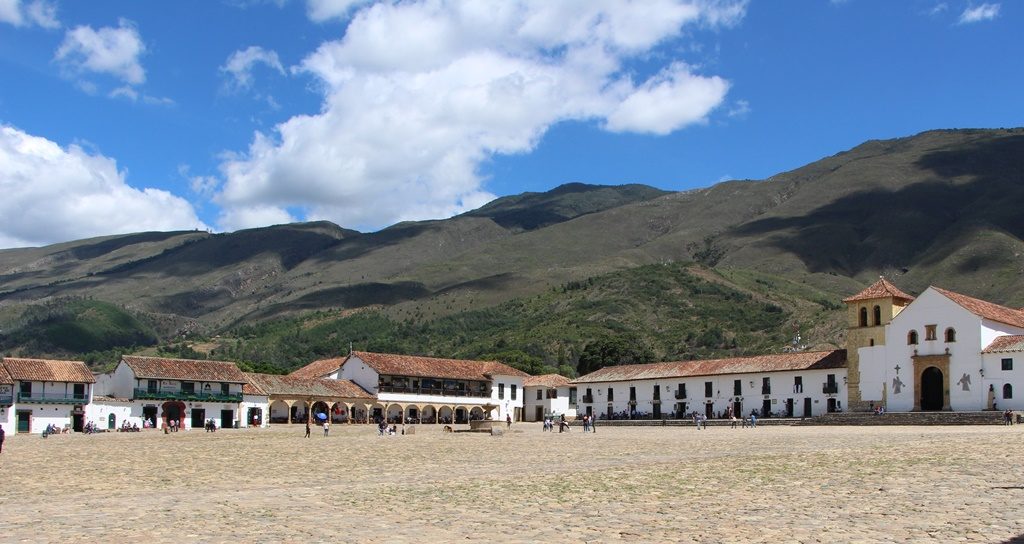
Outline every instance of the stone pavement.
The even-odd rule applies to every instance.
[[[0,542],[84,541],[217,542],[861,542],[1007,542],[1024,534],[1024,469],[1021,464],[1024,427],[767,427],[755,429],[599,428],[597,434],[542,432],[539,424],[517,424],[502,437],[471,433],[442,433],[439,427],[421,426],[413,436],[378,437],[372,426],[335,426],[330,437],[303,439],[301,426],[256,430],[193,431],[167,435],[156,432],[41,437],[9,434],[0,458]]]

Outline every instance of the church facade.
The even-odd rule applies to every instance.
[[[1024,333],[1024,310],[1003,306],[932,286],[915,298],[903,292],[883,278],[865,290],[844,300],[847,305],[848,396],[851,410],[868,410],[873,406],[884,406],[889,412],[938,411],[1019,410],[1024,409]]]

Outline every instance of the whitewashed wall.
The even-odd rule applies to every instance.
[[[252,426],[249,420],[249,408],[255,408],[261,409],[262,417],[260,427],[269,427],[270,416],[269,405],[269,397],[262,395],[243,395],[243,400],[239,406],[239,414],[236,416],[241,419],[240,427],[248,428]]]
[[[862,399],[879,403],[883,401],[883,386],[886,407],[888,411],[905,412],[913,409],[918,392],[913,389],[915,381],[913,359],[915,351],[920,355],[943,355],[948,350],[950,355],[949,396],[951,409],[955,411],[981,410],[987,408],[988,385],[995,383],[987,365],[983,376],[981,350],[999,336],[1006,334],[1023,334],[1024,330],[980,318],[933,289],[928,289],[892,320],[885,330],[885,345],[859,348],[861,377],[860,388]],[[926,340],[925,325],[936,325],[936,340]],[[946,342],[945,333],[949,327],[956,331],[956,342]],[[908,344],[908,335],[912,329],[918,332],[918,345]]]
[[[738,396],[734,394],[734,380],[741,380],[740,400],[744,415],[749,415],[752,409],[761,412],[765,398],[771,402],[771,411],[775,413],[784,412],[787,399],[793,399],[794,418],[803,416],[804,398],[811,398],[811,415],[816,416],[826,413],[830,395],[826,395],[822,390],[829,374],[834,374],[838,392],[830,396],[837,401],[837,408],[845,409],[847,401],[845,382],[847,372],[845,368],[834,369],[732,374],[728,375],[614,382],[601,382],[577,384],[578,401],[577,414],[585,414],[587,404],[582,402],[587,389],[591,389],[594,402],[589,405],[598,416],[607,414],[607,391],[609,387],[614,388],[613,410],[617,412],[630,411],[629,387],[636,387],[636,412],[651,417],[654,412],[654,385],[660,387],[661,417],[670,418],[677,402],[687,402],[687,412],[705,413],[707,402],[711,401],[715,415],[724,414]],[[680,383],[686,383],[687,399],[675,399],[675,392]],[[761,393],[762,380],[765,376],[770,378],[771,391],[767,396]],[[802,377],[803,393],[794,392],[795,376]],[[705,396],[705,382],[712,382],[712,397]]]
[[[139,415],[133,417],[131,402],[109,401],[100,401],[91,403],[83,408],[85,409],[86,422],[93,422],[99,429],[106,430],[115,430],[121,426],[126,419],[130,425],[135,424],[142,430],[143,424],[140,410]],[[109,429],[108,423],[110,414],[114,415],[116,420],[115,429]]]
[[[379,374],[357,356],[350,356],[341,368],[340,378],[349,380],[357,384],[373,395],[377,395],[379,384]]]

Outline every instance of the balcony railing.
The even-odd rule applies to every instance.
[[[761,389],[761,394],[763,395],[767,395],[771,394],[771,389],[772,388],[763,386]]]
[[[88,397],[85,395],[63,394],[27,394],[19,392],[17,396],[18,403],[40,403],[63,404],[83,404],[88,402]]]
[[[677,390],[675,393],[675,399],[686,399],[687,397],[686,392],[681,390]]]
[[[381,385],[377,388],[379,392],[430,395],[465,397],[472,397],[487,398],[491,396],[489,391],[475,391],[439,388],[417,388],[405,386]]]
[[[137,389],[134,389],[134,399],[141,399],[164,400],[196,401],[219,402],[242,402],[242,393],[211,393],[171,391],[154,391],[147,389]]]
[[[838,383],[824,383],[823,386],[823,394],[838,394]]]
[[[2,395],[4,396],[0,396],[0,405],[5,406],[9,406],[13,404],[13,395]]]
[[[593,397],[593,395],[583,395],[582,398],[582,402],[585,403],[592,403],[594,402]]]

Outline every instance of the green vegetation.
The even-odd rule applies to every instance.
[[[666,360],[689,359],[779,351],[789,339],[783,332],[792,313],[768,298],[759,297],[735,287],[716,275],[706,280],[707,270],[693,265],[673,264],[645,266],[569,283],[536,296],[509,301],[490,308],[462,312],[432,320],[393,320],[377,311],[365,311],[341,318],[322,311],[302,317],[237,327],[232,338],[221,341],[213,357],[291,369],[319,358],[334,357],[347,353],[350,344],[358,350],[419,354],[433,356],[498,360],[531,373],[560,373],[571,376],[577,371],[588,372],[607,365]]]
[[[29,307],[21,317],[22,325],[0,339],[0,348],[7,352],[17,347],[27,354],[49,353],[92,354],[92,358],[98,357],[97,352],[117,351],[127,348],[152,345],[158,341],[152,328],[118,306],[106,302],[80,299],[57,299],[44,304]]]

